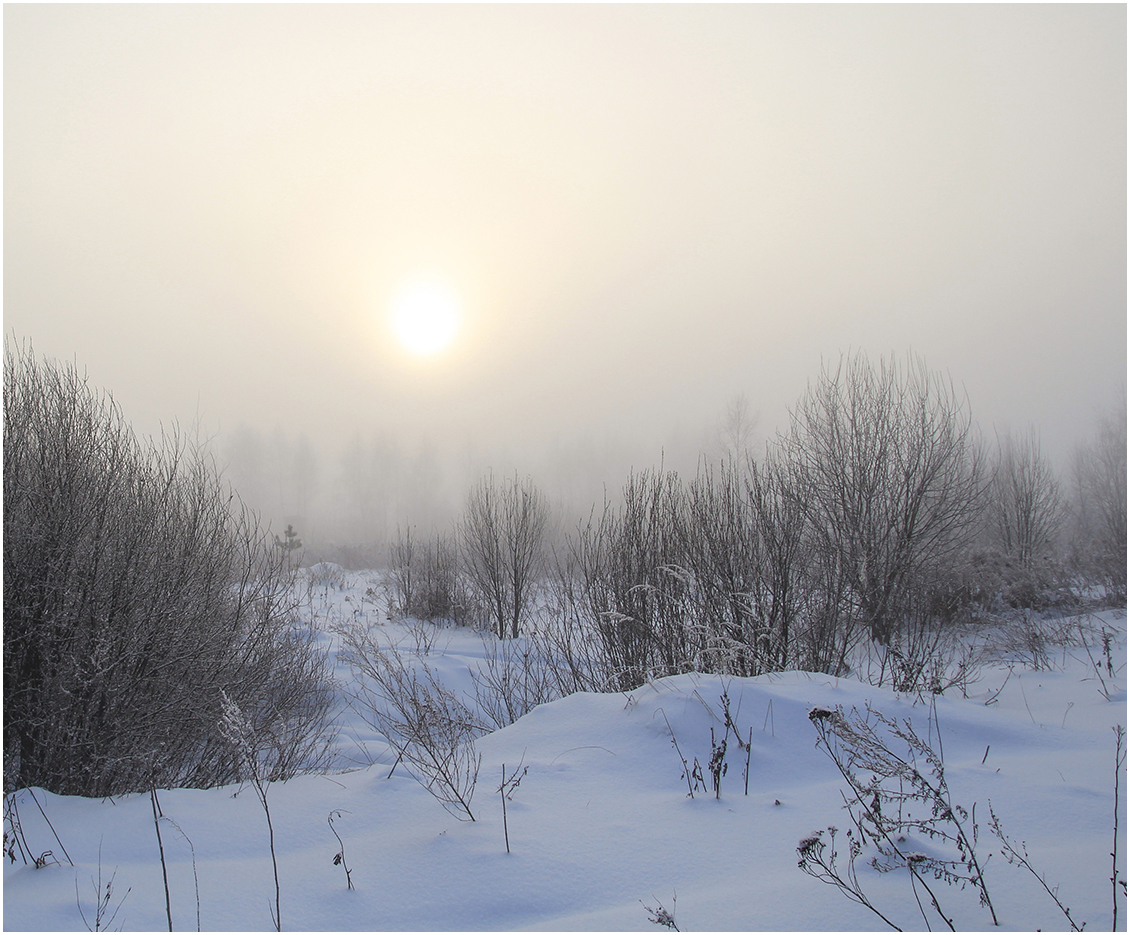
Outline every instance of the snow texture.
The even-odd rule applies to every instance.
[[[797,843],[830,826],[849,827],[836,766],[815,744],[812,708],[873,708],[905,720],[942,751],[953,800],[976,813],[978,851],[1003,929],[1065,929],[1067,921],[1030,873],[1006,862],[989,827],[989,800],[1013,843],[1025,842],[1030,860],[1078,921],[1092,930],[1111,926],[1115,724],[1126,724],[1124,613],[1106,611],[1096,623],[1117,631],[1116,676],[1101,685],[1084,648],[1057,648],[1052,669],[1032,670],[1019,658],[986,668],[964,698],[956,688],[931,703],[849,679],[794,671],[745,679],[689,674],[658,680],[626,694],[577,694],[543,706],[477,742],[483,760],[470,823],[451,816],[401,764],[390,776],[396,753],[347,707],[340,713],[339,771],[272,784],[268,790],[282,889],[282,926],[293,930],[657,930],[647,911],[670,913],[681,930],[876,930],[879,918],[798,869]],[[167,929],[161,871],[149,794],[99,800],[34,793],[60,838],[57,842],[27,789],[15,795],[24,834],[34,852],[53,851],[44,867],[5,862],[3,922],[6,930],[81,930],[94,921],[97,879],[112,880],[111,910],[121,902],[114,929]],[[270,930],[274,891],[266,822],[252,787],[159,791],[162,810],[194,842],[202,930]],[[327,583],[311,595],[306,620],[333,647],[332,623],[365,615],[395,638],[409,633],[361,599],[377,576],[349,573],[342,588]],[[710,727],[722,737],[720,695],[728,690],[734,722],[752,742],[748,796],[744,794],[745,753],[731,739],[720,797],[700,789],[691,799],[668,724],[688,762],[710,763]],[[427,662],[451,688],[474,698],[469,669],[483,657],[483,637],[469,630],[441,629]],[[197,928],[191,849],[171,822],[161,823],[175,928]],[[864,862],[856,870],[869,898],[903,929],[925,927],[905,873],[878,873]],[[986,930],[992,924],[971,886],[963,892],[937,883],[937,892],[958,929]],[[503,766],[529,768],[506,806],[510,854],[506,854],[499,787]],[[327,816],[334,811],[355,890],[350,892]],[[932,842],[911,842],[908,852],[929,852]]]

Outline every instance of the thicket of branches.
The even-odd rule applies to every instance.
[[[648,678],[692,670],[748,675],[789,668],[841,672],[858,643],[870,639],[894,656],[925,652],[924,621],[942,622],[953,613],[947,568],[977,533],[989,473],[967,409],[953,387],[914,359],[874,367],[860,354],[824,371],[793,412],[791,428],[771,445],[762,460],[730,458],[717,465],[703,463],[695,480],[685,484],[673,472],[631,474],[619,502],[579,529],[571,543],[568,612],[599,640],[606,681],[616,688],[632,688]]]
[[[551,550],[548,502],[530,480],[485,478],[470,493],[455,534],[422,541],[407,533],[392,546],[389,584],[394,612],[417,618],[482,624],[500,640],[476,677],[488,719],[501,727],[537,704],[577,690],[628,690],[651,678],[693,670],[743,676],[788,669],[843,673],[864,658],[873,678],[903,690],[940,689],[962,669],[949,653],[959,628],[992,614],[1043,607],[1103,591],[1105,601],[1126,601],[1126,409],[1103,419],[1093,440],[1077,451],[1070,490],[1061,486],[1032,432],[999,435],[994,458],[985,453],[963,397],[916,357],[872,363],[859,353],[824,368],[791,413],[790,425],[754,459],[745,437],[689,481],[664,471],[632,472],[619,496]],[[60,793],[106,795],[161,786],[206,786],[239,779],[240,765],[220,729],[225,697],[242,712],[254,736],[257,768],[266,782],[318,763],[331,698],[325,660],[307,631],[292,626],[296,600],[287,544],[274,544],[201,453],[177,438],[140,444],[111,398],[92,389],[73,367],[42,362],[5,342],[4,377],[4,789],[35,785]],[[404,688],[384,667],[385,686]]]
[[[993,455],[982,445],[965,399],[948,380],[913,356],[874,363],[857,353],[824,368],[792,411],[789,427],[768,445],[762,458],[731,450],[721,462],[703,464],[689,483],[672,472],[643,471],[630,474],[619,498],[578,527],[544,567],[545,504],[529,481],[498,486],[490,479],[474,488],[461,527],[461,564],[480,606],[499,638],[515,638],[536,595],[541,608],[522,653],[503,652],[483,678],[523,688],[516,710],[570,685],[625,691],[655,677],[693,670],[745,676],[792,668],[841,674],[864,657],[872,677],[905,690],[939,689],[962,675],[959,630],[997,615],[1080,600],[1089,585],[1101,585],[1110,599],[1125,601],[1125,417],[1108,419],[1076,459],[1074,500],[1070,509],[1034,432],[1000,435]]]
[[[4,342],[4,789],[38,785],[58,793],[102,796],[162,786],[208,786],[234,780],[240,771],[219,728],[223,693],[242,709],[255,735],[266,779],[287,776],[317,760],[330,700],[325,658],[308,636],[292,627],[293,595],[287,555],[272,546],[258,522],[222,484],[211,462],[175,437],[157,445],[143,445],[133,435],[113,399],[92,389],[74,367],[37,360],[29,347],[17,349]]]
[[[390,547],[389,574],[390,606],[395,614],[427,621],[451,620],[458,624],[466,623],[470,610],[470,603],[464,576],[459,570],[457,545],[450,537],[438,534],[421,542],[409,526]]]

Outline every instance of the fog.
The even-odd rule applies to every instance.
[[[619,487],[626,469],[660,464],[692,472],[700,452],[717,452],[727,407],[744,394],[757,448],[776,431],[821,364],[858,349],[877,357],[914,350],[963,388],[981,430],[1034,425],[1060,464],[1101,413],[1126,396],[1126,13],[1124,5],[876,6],[7,5],[4,10],[4,331],[44,356],[74,361],[115,397],[140,434],[179,424],[206,437],[235,484],[275,527],[294,521],[308,538],[379,539],[398,523],[444,524],[478,473],[528,473],[570,510]],[[387,312],[396,290],[420,275],[441,279],[460,300],[461,326],[450,346],[428,357],[412,355],[392,337]]]

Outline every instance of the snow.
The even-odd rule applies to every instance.
[[[658,930],[648,917],[663,909],[685,930],[874,930],[884,927],[875,915],[798,869],[797,843],[830,825],[847,828],[842,776],[817,743],[811,708],[873,708],[911,723],[942,752],[953,801],[977,812],[979,854],[1003,929],[1066,929],[1067,921],[1030,873],[1005,861],[988,826],[990,800],[1015,846],[1025,841],[1029,858],[1078,921],[1093,930],[1111,925],[1115,724],[1125,724],[1125,613],[1108,610],[1090,622],[1116,632],[1116,677],[1095,674],[1101,645],[1048,647],[1049,668],[1035,670],[1018,655],[985,668],[965,698],[956,687],[932,701],[826,675],[792,672],[745,679],[689,674],[657,680],[629,693],[578,694],[538,707],[510,726],[478,739],[482,765],[472,807],[476,821],[459,821],[400,765],[389,776],[396,754],[352,710],[342,708],[338,744],[340,770],[270,785],[268,795],[279,866],[283,928],[310,930]],[[167,929],[164,892],[149,794],[94,800],[34,792],[75,866],[71,868],[27,789],[15,797],[24,833],[35,853],[50,850],[62,861],[40,868],[4,862],[5,930],[84,930],[79,904],[92,926],[99,871],[103,890],[112,874],[111,911],[122,902],[112,928]],[[252,787],[159,791],[160,805],[194,845],[202,930],[270,930],[275,895],[266,822]],[[329,585],[311,593],[307,620],[332,647],[331,624],[354,617],[381,627],[405,649],[415,646],[408,626],[387,621],[371,601],[374,575],[349,573],[342,589]],[[742,737],[753,735],[748,795],[744,794],[745,755],[731,737],[720,797],[700,789],[690,798],[678,750],[709,777],[710,729],[722,737],[720,697],[725,690]],[[469,670],[484,656],[483,637],[468,630],[440,629],[427,663],[454,690],[474,699]],[[175,927],[197,927],[192,856],[184,838],[166,821],[162,829]],[[905,873],[880,874],[860,860],[856,870],[869,898],[903,929],[925,928]],[[935,891],[958,929],[986,930],[992,923],[973,892],[937,883]],[[529,768],[505,808],[511,853],[506,854],[500,794],[503,766]],[[328,817],[333,810],[356,891],[349,891]],[[906,843],[910,852],[935,853],[927,840]],[[1126,924],[1125,902],[1119,898],[1119,926]],[[1121,828],[1126,829],[1124,783]]]

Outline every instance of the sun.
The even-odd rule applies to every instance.
[[[457,296],[449,289],[435,281],[417,281],[403,288],[394,298],[391,305],[391,322],[394,333],[405,349],[420,356],[428,356],[438,353],[450,344],[459,330],[460,306]]]

